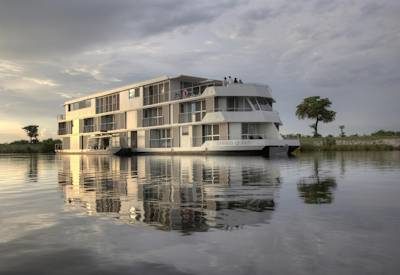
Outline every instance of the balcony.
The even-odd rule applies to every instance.
[[[112,123],[106,123],[100,124],[100,130],[101,132],[105,132],[113,130],[117,129],[116,128],[116,123],[114,122],[110,122]]]
[[[165,124],[164,123],[164,117],[162,116],[158,117],[153,117],[143,118],[143,127],[156,126]]]
[[[150,139],[150,148],[168,148],[172,147],[172,139],[170,138],[164,138],[162,139]]]
[[[85,125],[83,128],[83,133],[88,133],[97,131],[96,130],[96,129],[95,125]]]
[[[222,86],[222,83],[216,81],[212,81],[197,86],[189,87],[180,89],[175,91],[171,91],[171,100],[176,100],[194,97],[199,96],[204,92],[207,87],[220,86]]]
[[[206,114],[206,111],[203,111],[199,112],[194,112],[180,113],[179,116],[179,123],[185,123],[192,122],[196,121],[197,122],[202,120]]]
[[[69,129],[65,128],[59,128],[58,131],[58,135],[64,135],[71,134],[71,131]]]
[[[169,96],[168,93],[163,93],[159,94],[146,96],[142,99],[144,100],[143,103],[145,105],[150,105],[165,102],[169,100]]]

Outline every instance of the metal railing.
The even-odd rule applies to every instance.
[[[204,117],[206,114],[206,110],[199,112],[194,112],[180,113],[179,116],[179,123],[184,123],[196,121],[201,121]]]
[[[142,99],[144,100],[143,103],[144,105],[148,105],[155,104],[167,101],[169,100],[169,94],[167,93],[162,93],[158,94],[149,96],[146,96]]]
[[[244,112],[253,111],[251,107],[247,107],[235,108],[236,107],[232,108],[231,107],[227,108],[216,108],[215,107],[214,112],[220,112],[224,111],[231,112]]]
[[[211,82],[210,82],[196,86],[184,88],[177,90],[171,92],[171,100],[175,100],[193,97],[201,95],[205,90],[208,87],[221,86],[223,85],[219,82],[215,81]]]
[[[71,134],[71,131],[68,131],[68,129],[61,128],[63,129],[58,129],[58,135],[64,135]]]
[[[106,131],[115,130],[116,128],[116,123],[114,122],[110,123],[106,123],[100,124],[100,131]]]
[[[204,142],[203,137],[192,137],[192,147],[198,147],[202,146],[202,145]]]
[[[143,105],[150,105],[168,101],[171,100],[176,100],[193,97],[201,95],[205,90],[208,87],[218,86],[222,86],[222,83],[221,83],[217,81],[213,81],[207,83],[191,87],[183,88],[169,92],[162,93],[154,95],[148,96],[144,96],[143,101]],[[169,94],[171,94],[171,96],[169,99]]]
[[[150,139],[150,148],[168,148],[172,147],[172,138],[167,138],[163,139]]]
[[[83,132],[85,133],[94,132],[96,131],[96,129],[95,125],[85,125],[83,128]]]
[[[143,118],[142,123],[144,128],[145,127],[154,126],[163,125],[164,123],[164,117],[162,116],[158,117],[153,117]]]
[[[188,113],[180,113],[179,116],[179,123],[180,123],[192,122],[192,113],[190,112],[186,112]]]
[[[241,136],[243,140],[254,139],[265,139],[268,137],[264,134],[253,133],[251,134],[242,134]]]

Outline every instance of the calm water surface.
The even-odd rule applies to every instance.
[[[306,155],[292,159],[265,159],[261,157],[191,156],[143,156],[128,158],[105,156],[0,155],[0,274],[290,274],[400,274],[400,152],[365,152]]]

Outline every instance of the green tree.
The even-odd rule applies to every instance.
[[[28,136],[30,140],[30,143],[37,143],[38,141],[38,135],[39,137],[38,130],[39,126],[37,125],[29,125],[22,128],[26,133]]]
[[[345,125],[340,125],[339,127],[340,131],[340,135],[341,137],[345,137],[345,131],[344,133]]]
[[[320,136],[318,133],[318,123],[321,121],[325,123],[332,122],[335,118],[336,112],[328,109],[331,105],[331,101],[327,98],[321,98],[318,96],[312,96],[304,99],[296,108],[296,116],[300,119],[304,119],[306,118],[311,119],[315,119],[315,123],[309,126],[314,130],[314,137]]]

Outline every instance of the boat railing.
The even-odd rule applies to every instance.
[[[206,111],[204,110],[202,111],[196,112],[192,112],[180,113],[179,116],[179,123],[184,123],[196,121],[201,121],[204,117],[206,115]]]
[[[171,91],[170,94],[171,95],[169,98],[169,93],[166,92],[153,95],[148,95],[143,97],[143,104],[146,105],[150,105],[165,102],[171,100],[176,100],[194,97],[199,96],[205,91],[207,87],[220,86],[222,86],[222,83],[218,81],[212,81],[210,82],[209,82],[190,87],[186,87]]]
[[[143,118],[142,123],[144,128],[145,127],[154,126],[163,125],[164,123],[164,117],[162,116],[158,116],[160,117],[153,117]]]
[[[264,134],[254,133],[250,133],[248,134],[242,134],[241,137],[243,140],[263,139],[267,139],[268,137]]]
[[[221,108],[216,108],[215,107],[214,112],[246,112],[253,111],[251,107],[225,107],[227,108],[219,107]]]
[[[83,127],[83,131],[84,133],[95,132],[95,127],[96,129],[95,125],[86,125]]]
[[[115,130],[116,128],[116,123],[114,122],[107,122],[109,123],[104,123],[100,124],[100,131],[104,132],[105,131]]]
[[[57,120],[60,121],[66,120],[66,116],[63,114],[58,114],[57,116]]]
[[[164,138],[162,139],[150,139],[150,147],[153,148],[168,148],[172,147],[172,138]]]
[[[171,91],[171,100],[176,100],[199,96],[205,91],[207,87],[222,86],[222,85],[223,84],[218,81],[213,81],[202,84],[200,84],[196,86],[182,88],[177,90]]]

